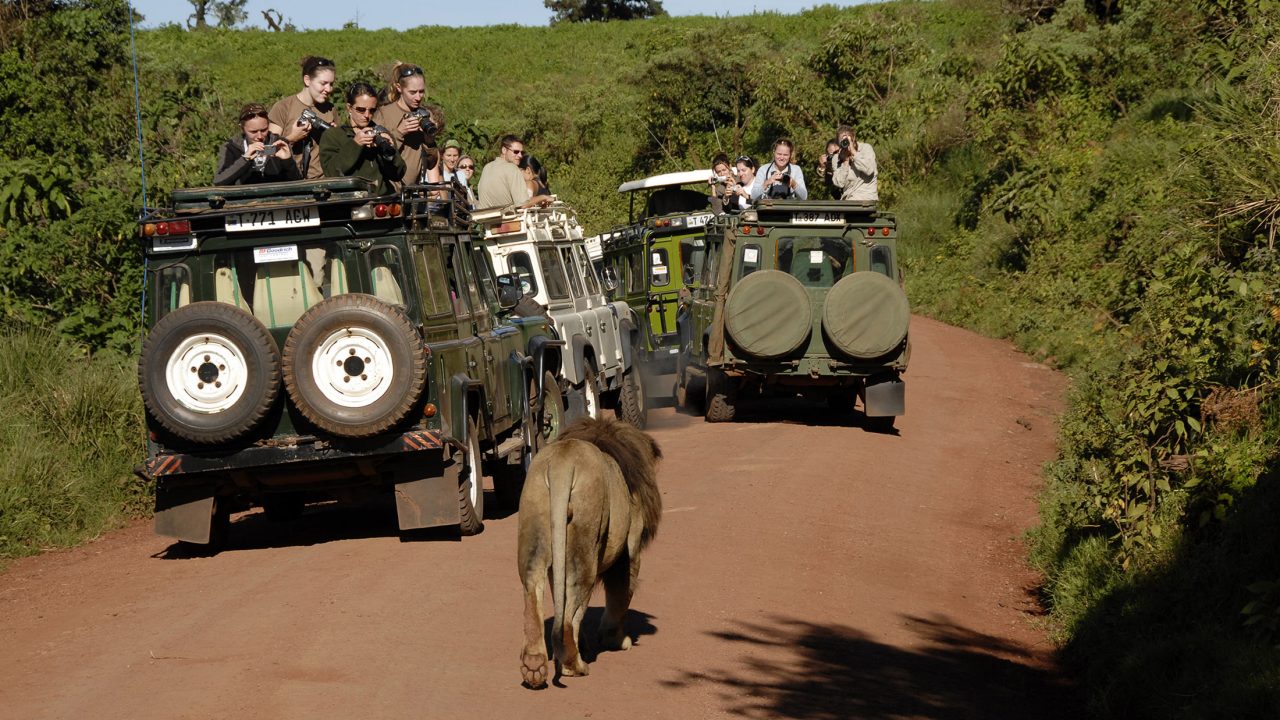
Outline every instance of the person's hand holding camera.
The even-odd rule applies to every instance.
[[[290,128],[284,133],[284,139],[290,143],[296,143],[304,139],[310,134],[312,127],[311,123],[300,119]]]
[[[264,151],[264,143],[259,141],[250,143],[246,147],[245,152],[243,156],[245,160],[252,160]]]
[[[369,127],[365,127],[356,130],[353,138],[356,144],[366,148],[374,146],[375,140],[375,131]]]
[[[287,160],[292,158],[292,152],[290,144],[285,140],[279,138],[272,143],[272,147],[275,148],[274,154],[276,158],[283,160]]]
[[[397,129],[402,137],[421,130],[421,122],[419,118],[416,114],[411,113],[404,115],[398,125]]]

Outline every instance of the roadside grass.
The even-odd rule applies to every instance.
[[[144,433],[141,403],[131,359],[110,353],[94,354],[46,329],[0,328],[0,402],[5,408],[5,421],[0,426],[0,559],[20,557],[52,548],[73,546],[149,511],[149,489],[130,473],[144,455]]]

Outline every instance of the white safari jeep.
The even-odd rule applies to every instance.
[[[551,319],[560,338],[566,342],[562,366],[570,420],[583,414],[598,418],[604,409],[614,409],[618,417],[640,428],[646,427],[647,411],[640,375],[635,365],[641,335],[634,313],[625,301],[609,302],[585,245],[581,227],[572,208],[558,200],[544,208],[523,209],[499,208],[476,210],[471,219],[485,228],[484,245],[490,253],[500,284],[519,284],[526,297],[516,309],[517,313],[544,313]]]

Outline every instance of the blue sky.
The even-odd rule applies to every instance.
[[[425,25],[465,26],[510,23],[526,25],[546,25],[551,15],[540,0],[470,0],[463,2],[452,0],[364,3],[347,0],[251,0],[245,5],[250,15],[247,25],[265,28],[262,11],[272,8],[279,11],[300,29],[342,28],[347,22],[356,21],[362,28],[377,29],[386,27],[407,28]],[[795,13],[822,4],[845,6],[867,1],[862,0],[822,2],[813,0],[663,0],[663,6],[670,15],[738,15],[761,11]],[[155,27],[169,23],[184,23],[193,8],[187,0],[133,0],[134,9],[145,17],[142,27]]]

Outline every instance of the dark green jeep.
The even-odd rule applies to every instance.
[[[713,217],[708,189],[711,170],[700,170],[665,174],[623,183],[618,190],[630,194],[631,206],[629,224],[603,236],[602,251],[607,283],[615,287],[613,297],[624,300],[633,308],[643,327],[638,363],[645,374],[644,388],[651,396],[668,396],[673,383],[679,344],[678,320],[682,301],[697,283],[697,270],[702,264],[705,251],[705,226]]]
[[[540,442],[557,433],[564,407],[557,383],[562,345],[543,318],[509,318],[506,311],[518,300],[509,291],[500,296],[488,255],[474,238],[468,213],[445,186],[408,187],[398,196],[372,198],[372,185],[357,178],[176,190],[172,212],[141,223],[149,281],[145,315],[149,331],[140,357],[139,378],[150,432],[148,458],[139,472],[156,483],[156,532],[192,543],[219,542],[233,510],[261,505],[270,517],[292,517],[308,502],[394,492],[400,529],[458,525],[464,535],[477,533],[483,518],[483,474],[492,474],[499,499],[511,501]]]
[[[874,203],[766,200],[736,216],[718,216],[707,229],[707,250],[691,301],[689,331],[682,341],[676,394],[678,404],[688,407],[705,398],[705,418],[713,423],[734,419],[738,401],[750,393],[800,394],[825,398],[834,408],[852,410],[859,399],[869,426],[887,431],[905,410],[903,374],[909,357],[908,330],[910,311],[898,269],[896,222],[891,214],[877,211]]]

